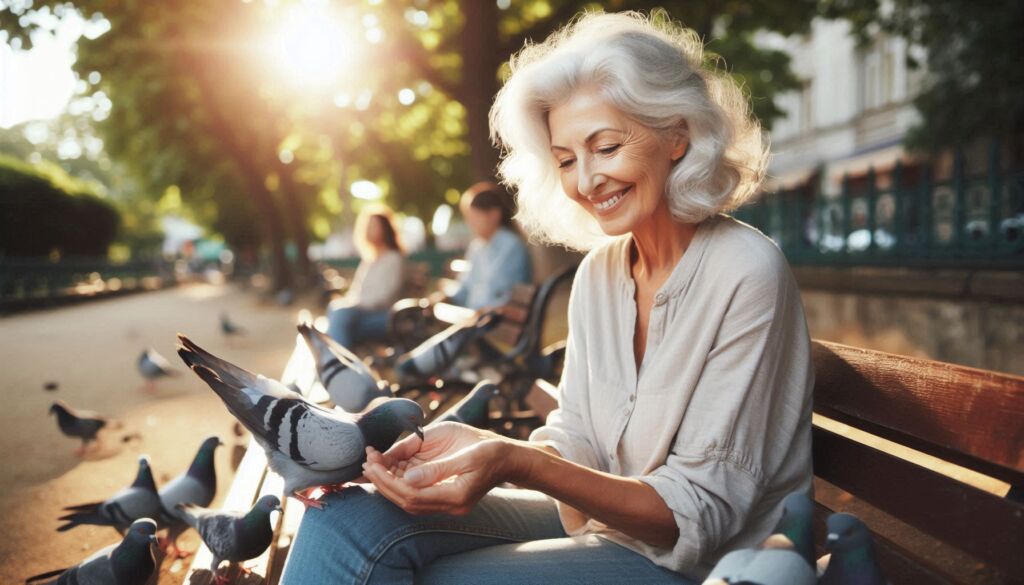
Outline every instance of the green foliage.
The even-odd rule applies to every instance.
[[[960,145],[979,137],[1019,137],[1024,130],[1024,68],[1020,67],[1021,31],[1024,27],[1024,3],[1015,1],[985,0],[893,0],[881,6],[878,0],[825,0],[822,13],[831,17],[846,17],[864,44],[880,32],[902,36],[919,49],[908,56],[910,66],[925,68],[925,86],[914,102],[921,115],[921,123],[908,134],[908,145],[921,150],[933,150]]]
[[[64,256],[103,256],[116,235],[119,221],[117,210],[101,197],[95,186],[72,178],[54,164],[29,165],[7,156],[0,156],[0,255],[13,256],[47,256],[55,251]]]

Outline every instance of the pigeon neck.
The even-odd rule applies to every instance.
[[[357,424],[362,432],[366,444],[383,453],[391,447],[402,431],[394,419],[394,415],[381,408],[377,408],[365,414],[358,420]]]
[[[214,460],[214,450],[209,448],[201,448],[198,452],[186,474],[199,480],[205,484],[211,484],[216,479]]]
[[[148,539],[144,540],[133,538],[131,534],[124,538],[120,544],[111,551],[111,568],[117,583],[126,583],[137,582],[140,577],[147,578],[151,575],[155,567],[154,556]]]
[[[153,492],[157,491],[151,469],[147,466],[141,467],[131,487],[142,488]]]

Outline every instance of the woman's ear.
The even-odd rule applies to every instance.
[[[671,132],[670,139],[670,157],[674,163],[683,158],[688,150],[689,142],[689,135],[688,126],[684,120],[680,125]]]

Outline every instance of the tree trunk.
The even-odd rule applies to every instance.
[[[491,144],[489,133],[488,114],[491,103],[498,89],[497,73],[501,62],[498,28],[498,11],[495,1],[463,2],[465,23],[461,36],[463,71],[458,98],[467,109],[468,139],[471,150],[471,162],[475,181],[494,179],[499,152]]]
[[[292,168],[279,164],[278,171],[280,179],[281,192],[288,217],[293,242],[298,248],[295,283],[297,287],[304,288],[310,283],[310,279],[313,273],[308,254],[309,244],[309,232],[307,222],[307,212],[303,193],[292,177]]]

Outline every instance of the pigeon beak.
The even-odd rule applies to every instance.
[[[155,544],[159,542],[157,535],[153,534],[148,537],[149,542]]]
[[[422,427],[417,426],[414,432],[420,439],[422,442],[424,439],[424,433]]]
[[[827,536],[825,546],[827,550],[830,550],[832,546],[834,546],[839,540],[839,533],[829,533]]]

